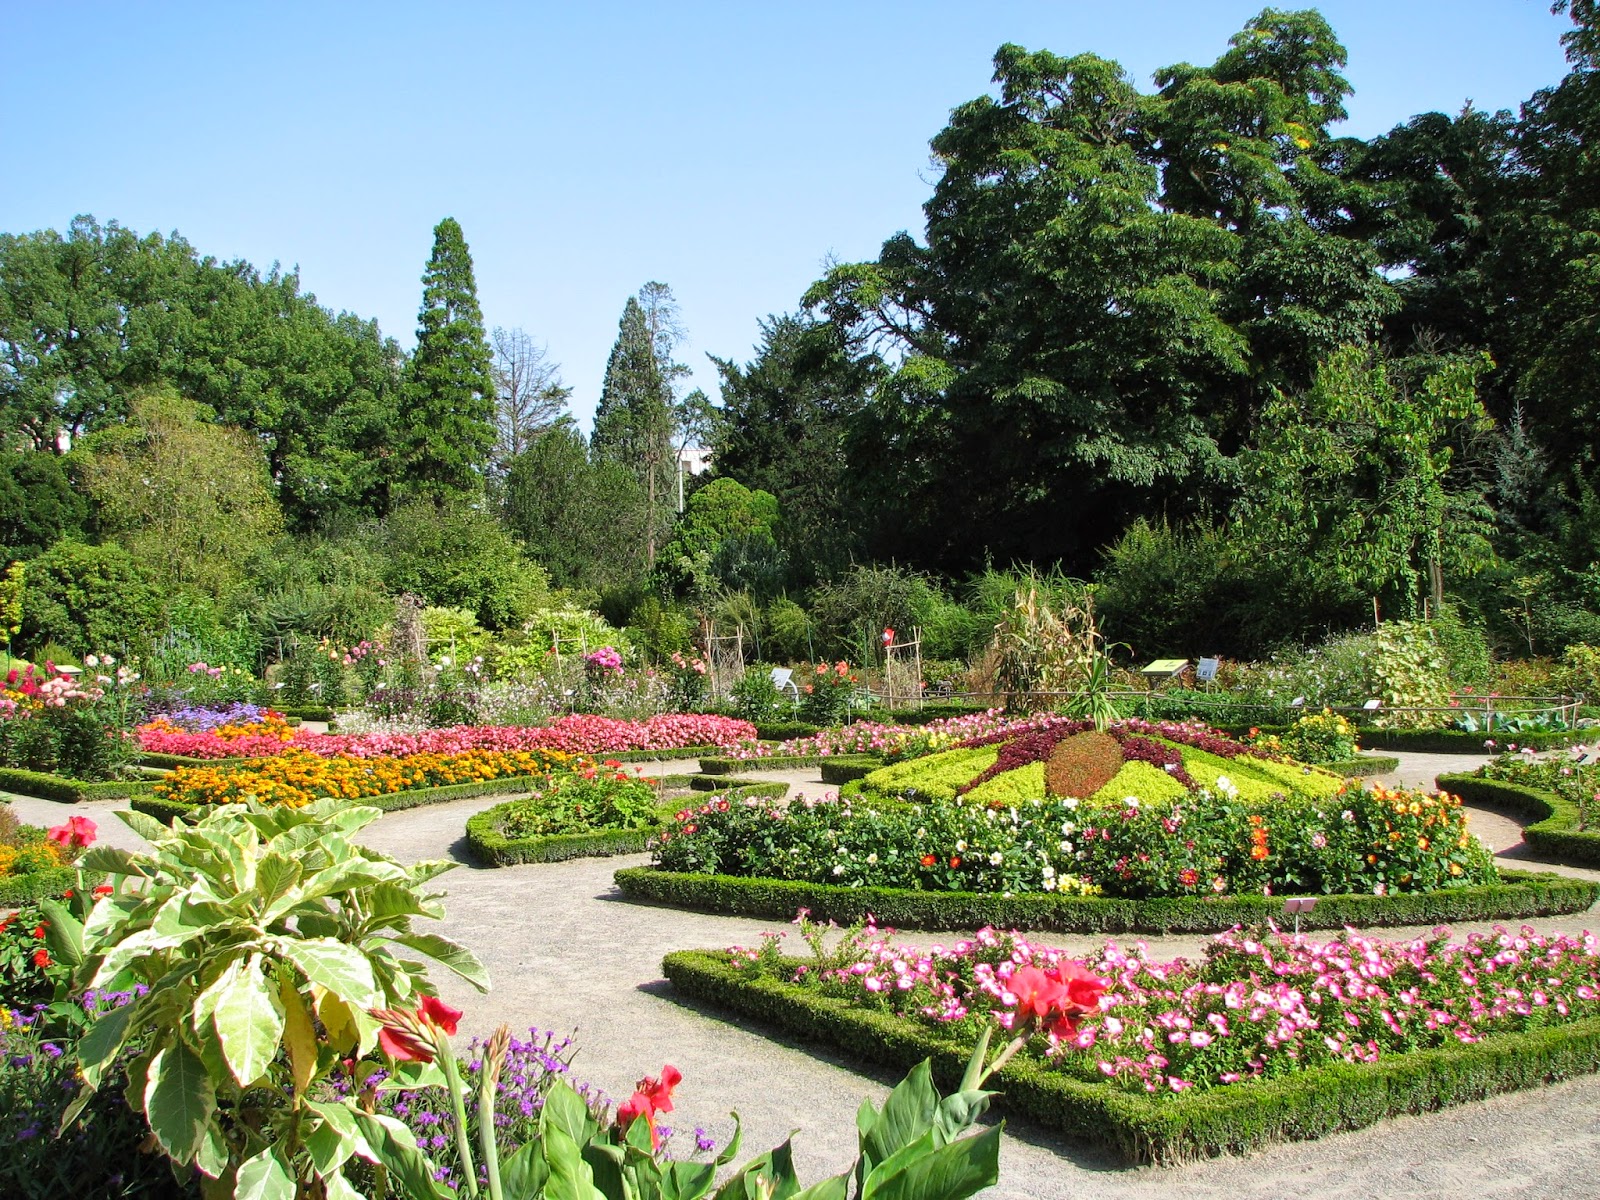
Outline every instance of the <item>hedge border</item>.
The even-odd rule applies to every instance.
[[[1392,773],[1398,769],[1400,760],[1392,756],[1360,754],[1350,759],[1317,764],[1321,769],[1349,778],[1361,778]]]
[[[72,867],[64,866],[22,875],[0,877],[0,907],[16,907],[48,897],[57,897],[77,883],[76,870]]]
[[[745,798],[768,798],[781,799],[788,793],[789,785],[780,781],[753,781],[737,784],[730,783],[728,776],[696,775],[689,778],[692,791],[707,793],[737,791]]]
[[[0,790],[34,798],[72,804],[96,800],[128,799],[145,794],[154,786],[155,780],[136,780],[98,782],[77,780],[48,773],[27,771],[13,768],[0,768]]]
[[[651,837],[660,832],[661,824],[637,830],[600,829],[579,833],[512,840],[494,830],[496,815],[504,805],[499,804],[467,818],[466,839],[469,849],[488,868],[534,863],[554,862],[585,857],[606,857],[643,851]],[[726,789],[726,796],[740,798],[758,796],[782,795],[786,788],[783,783],[758,782]],[[677,807],[671,806],[662,810],[663,818]]]
[[[650,867],[619,869],[613,880],[628,898],[715,913],[787,920],[804,907],[817,919],[849,924],[871,915],[880,925],[904,929],[955,930],[986,927],[1082,933],[1206,933],[1282,920],[1283,897],[1249,895],[1140,900],[1044,894],[1019,896],[869,887],[856,888],[799,881],[669,872]],[[1416,893],[1318,896],[1316,909],[1300,918],[1302,929],[1435,924],[1547,916],[1585,911],[1600,897],[1600,883],[1549,873],[1502,871],[1503,883]]]
[[[881,757],[862,755],[861,756],[835,757],[825,761],[820,766],[820,773],[823,783],[833,785],[842,785],[862,778],[885,765]]]
[[[1579,830],[1579,814],[1575,805],[1554,793],[1470,774],[1441,774],[1435,782],[1438,788],[1459,796],[1464,801],[1507,812],[1531,821],[1523,829],[1523,840],[1533,850],[1550,861],[1577,866],[1600,867],[1600,833]]]
[[[1586,739],[1591,731],[1583,728],[1568,730],[1514,734],[1504,732],[1489,734],[1447,729],[1422,730],[1406,729],[1382,729],[1358,726],[1355,733],[1363,749],[1426,753],[1483,753],[1487,739],[1532,746],[1538,750],[1564,747]],[[1264,734],[1284,734],[1291,726],[1260,724],[1256,726],[1229,724],[1213,726],[1233,737],[1243,737],[1253,728]]]
[[[766,741],[781,742],[797,738],[814,736],[822,731],[822,727],[810,723],[798,721],[773,721],[771,722],[756,722],[758,740]]]
[[[1386,1056],[1373,1064],[1327,1066],[1159,1100],[1068,1077],[1020,1056],[1004,1066],[995,1079],[999,1106],[1079,1142],[1105,1147],[1127,1163],[1169,1165],[1219,1153],[1243,1152],[1275,1142],[1311,1139],[1367,1126],[1389,1117],[1434,1110],[1600,1070],[1600,1017],[1559,1026],[1489,1037],[1480,1042]],[[726,952],[678,951],[665,957],[662,971],[681,994],[808,1040],[820,1042],[866,1060],[902,1069],[930,1057],[936,1078],[948,1088],[959,1080],[971,1049],[902,1017],[862,1009],[770,979],[751,979],[732,968]]]

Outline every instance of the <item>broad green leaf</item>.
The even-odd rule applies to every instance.
[[[545,1127],[543,1138],[549,1172],[542,1200],[595,1200],[601,1195],[594,1187],[592,1170],[582,1157],[578,1144],[560,1127],[552,1125]]]
[[[115,814],[127,827],[150,843],[158,843],[171,836],[171,830],[169,826],[146,814],[131,810],[119,810]]]
[[[366,1200],[366,1198],[350,1184],[341,1171],[323,1177],[323,1181],[327,1200]]]
[[[187,936],[161,934],[151,929],[139,930],[107,949],[104,957],[90,982],[90,986],[103,987],[117,976],[122,970],[148,956],[174,947],[187,940]]]
[[[261,857],[257,868],[256,879],[258,913],[263,924],[269,923],[291,907],[297,897],[295,889],[301,878],[302,868],[298,862],[275,851],[271,851]]]
[[[204,1175],[212,1179],[220,1179],[227,1171],[230,1159],[229,1147],[225,1138],[214,1123],[207,1126],[196,1160],[196,1164]]]
[[[280,1157],[276,1147],[269,1147],[243,1163],[239,1168],[234,1200],[294,1200],[296,1188],[294,1178]]]
[[[910,1164],[926,1156],[943,1144],[937,1136],[934,1130],[930,1129],[913,1141],[899,1148],[892,1156],[871,1168],[865,1179],[864,1194],[874,1188],[882,1181],[902,1171]]]
[[[784,1143],[749,1160],[724,1182],[716,1193],[716,1200],[745,1200],[755,1193],[754,1187],[758,1179],[765,1179],[765,1194],[775,1200],[786,1200],[799,1190],[793,1166],[791,1143],[786,1139]]]
[[[284,1030],[285,1016],[279,997],[262,972],[260,955],[252,955],[245,967],[220,995],[212,1016],[214,1026],[230,1071],[242,1087],[261,1079],[276,1054]]]
[[[853,1175],[849,1173],[821,1180],[797,1193],[790,1200],[847,1200],[849,1184]]]
[[[549,1169],[544,1157],[542,1140],[536,1137],[522,1144],[516,1152],[502,1162],[500,1170],[503,1193],[507,1200],[533,1200],[544,1187],[549,1174]]]
[[[84,1080],[92,1087],[97,1087],[106,1065],[112,1061],[125,1043],[130,1033],[130,1021],[135,1011],[135,1004],[129,1004],[107,1010],[98,1017],[78,1043],[77,1051]]]
[[[587,1104],[582,1100],[572,1088],[563,1082],[556,1082],[547,1094],[541,1117],[541,1127],[545,1129],[556,1128],[560,1129],[577,1144],[581,1145],[588,1141],[596,1126]]]
[[[392,1118],[351,1109],[350,1113],[373,1154],[372,1161],[381,1163],[401,1186],[408,1200],[457,1200],[456,1195],[435,1181],[430,1163],[417,1146],[413,1135],[407,1127]],[[592,1200],[586,1196],[582,1200]]]
[[[207,967],[217,969],[216,977],[195,996],[190,1015],[193,1026],[196,1030],[202,1030],[211,1024],[214,1011],[222,996],[245,968],[246,959],[236,955],[229,960],[218,955]]]
[[[279,1001],[284,1013],[284,1025],[283,1040],[290,1057],[291,1073],[296,1093],[303,1096],[316,1072],[318,1055],[318,1045],[312,1017],[306,1006],[306,999],[295,985],[291,972],[285,970],[279,981]]]
[[[482,992],[488,992],[490,984],[488,974],[481,962],[473,952],[451,940],[434,934],[414,933],[392,938],[395,943],[429,956],[454,971]]]
[[[371,1160],[373,1151],[358,1128],[352,1110],[348,1105],[334,1102],[308,1102],[307,1106],[321,1119],[304,1140],[318,1174],[327,1177],[338,1169],[354,1154]]]
[[[913,1142],[931,1127],[940,1102],[939,1094],[932,1081],[930,1060],[924,1059],[893,1089],[877,1118],[862,1140],[863,1155],[874,1165],[885,1161],[903,1146]]]
[[[1002,1127],[996,1125],[975,1136],[942,1146],[915,1158],[895,1173],[874,1182],[877,1172],[873,1172],[860,1200],[962,1200],[995,1183],[998,1179],[999,1145]]]
[[[711,1162],[673,1161],[667,1164],[663,1182],[663,1200],[696,1200],[709,1192],[715,1181],[716,1165]]]
[[[70,966],[79,966],[84,960],[84,926],[64,905],[53,899],[44,899],[38,903],[45,920],[45,945],[51,957]]]
[[[360,951],[330,938],[321,938],[303,941],[286,938],[278,942],[280,952],[301,971],[309,981],[338,995],[349,1004],[365,1009],[381,1005],[382,999],[376,988],[370,963]]]
[[[145,1112],[153,1134],[170,1157],[186,1165],[194,1160],[215,1111],[215,1095],[212,1083],[200,1058],[182,1040],[174,1040],[155,1054],[150,1064],[144,1097]]]
[[[973,1127],[988,1108],[990,1099],[996,1093],[980,1090],[956,1092],[942,1099],[936,1119],[936,1127],[942,1132],[944,1142],[955,1141]]]
[[[147,861],[146,856],[113,847],[97,846],[86,851],[75,864],[85,872],[122,876],[146,877],[142,864]]]

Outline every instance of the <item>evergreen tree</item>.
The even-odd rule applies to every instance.
[[[433,250],[423,278],[424,289],[416,350],[411,363],[401,444],[401,483],[415,493],[436,499],[476,490],[496,440],[495,417],[496,387],[468,248],[459,222],[447,217],[435,227]]]
[[[595,417],[592,446],[596,461],[619,463],[633,473],[644,491],[646,515],[644,542],[646,565],[652,566],[671,513],[671,494],[675,484],[676,457],[674,443],[676,423],[670,378],[662,363],[644,308],[630,296],[624,308],[617,339],[610,356]]]

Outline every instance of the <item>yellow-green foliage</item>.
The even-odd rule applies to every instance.
[[[1186,788],[1164,770],[1144,761],[1127,761],[1110,781],[1090,797],[1091,801],[1120,801],[1127,796],[1135,796],[1145,803],[1176,799],[1187,794]]]
[[[952,750],[881,768],[868,774],[863,781],[865,792],[899,793],[914,788],[919,798],[950,800],[955,797],[956,791],[993,765],[999,755],[999,747]]]
[[[998,775],[966,793],[966,799],[974,803],[995,806],[1010,806],[1029,801],[1038,801],[1045,796],[1045,766],[1043,762],[1035,762]]]
[[[1282,783],[1259,776],[1239,759],[1225,760],[1204,754],[1199,761],[1186,761],[1185,768],[1198,785],[1216,791],[1219,779],[1226,777],[1240,797],[1249,802],[1266,802],[1287,790]]]
[[[1242,756],[1242,760],[1248,761],[1252,771],[1276,782],[1284,789],[1315,797],[1333,795],[1347,782],[1343,778],[1320,768],[1295,762],[1275,762],[1258,759],[1253,756]]]

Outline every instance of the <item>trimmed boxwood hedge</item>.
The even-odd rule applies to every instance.
[[[752,781],[741,783],[731,783],[728,776],[696,775],[690,777],[689,785],[692,790],[706,792],[724,792],[737,791],[743,796],[749,798],[754,797],[781,798],[787,794],[789,785],[780,781]]]
[[[813,736],[820,732],[822,727],[804,722],[792,721],[790,722],[758,722],[756,726],[758,739],[763,741],[782,742],[794,739]]]
[[[584,857],[601,857],[642,852],[650,838],[659,831],[660,825],[634,830],[598,829],[579,833],[520,839],[508,839],[496,827],[503,805],[496,805],[469,818],[466,824],[466,839],[469,847],[484,865],[496,867],[538,862],[552,862]],[[730,798],[781,796],[787,788],[783,783],[759,782],[725,789],[725,795]],[[660,820],[664,820],[677,808],[674,804],[662,809]]]
[[[0,790],[27,796],[67,803],[77,803],[86,801],[124,799],[146,794],[154,784],[155,779],[95,782],[76,780],[52,774],[0,767]]]
[[[820,772],[822,781],[827,784],[840,785],[861,779],[884,765],[882,758],[868,755],[834,757],[821,763]]]
[[[1159,1099],[1123,1091],[1108,1084],[1075,1080],[1024,1057],[1013,1058],[991,1082],[1002,1108],[1080,1141],[1104,1147],[1129,1163],[1170,1164],[1225,1152],[1242,1152],[1277,1141],[1310,1139],[1365,1126],[1398,1114],[1426,1112],[1600,1070],[1600,1017],[1523,1033],[1494,1035],[1476,1043],[1385,1056],[1373,1064],[1338,1064]],[[936,1079],[948,1089],[960,1079],[971,1048],[903,1017],[861,1008],[770,979],[752,979],[732,967],[727,953],[687,950],[667,955],[662,972],[682,994],[865,1060],[903,1069],[930,1057]]]
[[[385,812],[392,812],[451,801],[526,791],[532,776],[516,776],[486,780],[476,783],[460,784],[410,790],[350,800],[349,804],[375,807]],[[188,817],[212,805],[193,804],[143,794],[133,797],[131,808],[168,822],[175,816]]]
[[[146,767],[168,769],[206,767],[233,767],[260,760],[256,758],[236,757],[214,758],[205,758],[153,752],[141,753],[138,759],[139,764]]]
[[[1211,932],[1283,919],[1283,898],[1251,894],[1138,900],[1046,894],[1006,896],[1000,894],[841,886],[798,881],[670,872],[644,867],[619,870],[614,877],[619,889],[629,898],[724,914],[789,919],[801,908],[809,909],[816,919],[848,924],[871,915],[882,925],[910,929],[953,930],[985,927],[1091,933],[1151,932]],[[1416,893],[1318,896],[1315,911],[1301,916],[1301,927],[1310,929],[1433,924],[1498,919],[1516,919],[1584,911],[1600,897],[1600,883],[1547,873],[1503,871],[1501,884]]]
[[[1557,748],[1583,741],[1590,731],[1581,729],[1515,734],[1502,732],[1489,734],[1446,729],[1441,730],[1384,729],[1357,727],[1357,735],[1363,749],[1426,753],[1483,754],[1485,741],[1492,738],[1498,742],[1532,746],[1537,750]],[[1285,734],[1291,727],[1284,725],[1242,725],[1228,724],[1215,727],[1235,737],[1243,737],[1254,727],[1262,734]]]
[[[0,877],[0,907],[15,907],[49,897],[58,897],[67,889],[75,887],[77,882],[75,868],[64,866],[20,875],[11,875]]]
[[[1466,802],[1506,812],[1531,821],[1523,830],[1523,840],[1532,850],[1548,860],[1571,865],[1600,867],[1600,832],[1579,830],[1579,812],[1575,805],[1554,793],[1468,774],[1446,774],[1436,777],[1436,787],[1461,797]]]
[[[1351,759],[1318,764],[1321,769],[1350,778],[1355,778],[1382,775],[1391,773],[1398,769],[1400,759],[1390,756],[1361,754]]]

